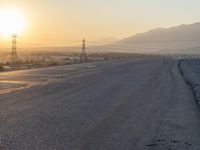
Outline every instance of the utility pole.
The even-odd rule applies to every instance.
[[[12,37],[12,44],[11,53],[11,57],[10,68],[12,69],[16,69],[17,65],[17,34],[13,34]]]
[[[87,40],[83,39],[82,44],[82,51],[80,59],[80,62],[87,62],[88,60],[86,52],[86,41]]]

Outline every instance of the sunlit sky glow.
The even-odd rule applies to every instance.
[[[13,7],[17,8],[23,13],[26,18],[27,24],[23,30],[25,30],[21,36],[22,41],[28,45],[33,46],[37,44],[45,44],[47,45],[51,43],[61,44],[70,44],[85,37],[89,40],[95,40],[104,39],[112,37],[120,39],[129,36],[133,35],[139,32],[143,32],[153,28],[162,27],[168,27],[183,24],[188,24],[200,21],[200,0],[0,0],[0,10]],[[0,41],[2,38],[1,34]]]
[[[5,8],[0,11],[0,34],[4,35],[5,36],[11,36],[13,34],[21,34],[23,31],[25,27],[25,23],[26,25],[24,14],[22,13],[18,10],[14,8]]]

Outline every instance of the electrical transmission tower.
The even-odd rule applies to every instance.
[[[82,44],[82,51],[80,59],[80,62],[87,62],[88,60],[86,52],[86,41],[87,40],[83,39]]]
[[[17,36],[18,35],[14,34],[12,36],[12,44],[11,53],[11,57],[10,68],[12,69],[16,69],[17,65]]]

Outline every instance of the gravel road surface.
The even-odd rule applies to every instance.
[[[32,70],[10,72],[0,73],[0,150],[200,150],[200,113],[189,87],[185,82],[177,67],[178,63],[174,60],[120,60],[116,61],[112,61],[83,64]]]

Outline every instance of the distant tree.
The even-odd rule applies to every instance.
[[[1,64],[0,67],[0,71],[4,70],[4,68]]]

